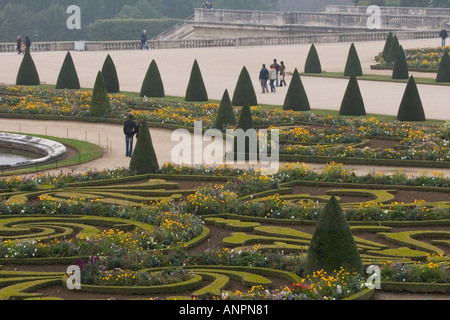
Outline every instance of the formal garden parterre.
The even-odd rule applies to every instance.
[[[92,116],[96,91],[53,89],[19,85],[1,87],[1,115],[7,117],[36,117],[121,123],[129,112],[149,126],[192,129],[195,122],[201,121],[204,130],[234,128],[233,122],[218,121],[219,110],[226,108],[238,127],[244,123],[259,128],[275,128],[280,130],[280,159],[285,162],[275,175],[265,175],[256,169],[238,169],[228,166],[188,166],[171,163],[160,164],[150,172],[137,172],[131,161],[130,168],[89,172],[82,174],[30,174],[22,177],[11,173],[0,179],[0,298],[5,299],[100,299],[165,299],[296,300],[369,299],[377,293],[367,281],[366,267],[373,265],[381,267],[381,291],[449,292],[448,252],[450,235],[448,224],[450,220],[449,179],[438,169],[450,166],[450,127],[448,123],[429,124],[403,121],[383,122],[373,117],[317,115],[308,109],[307,99],[301,99],[303,109],[237,105],[225,93],[221,103],[182,101],[175,102],[149,97],[109,93],[107,106],[99,102],[96,117]],[[399,170],[392,174],[380,172],[363,175],[344,169],[342,163],[398,166]],[[71,264],[81,268],[81,290],[68,290],[66,269]],[[402,166],[435,168],[434,173],[409,176],[400,170]],[[310,169],[304,162],[318,162],[326,164],[320,171]],[[98,73],[98,89],[107,87]],[[201,82],[195,62],[193,68],[197,74],[193,81]],[[239,82],[247,77],[244,67]]]

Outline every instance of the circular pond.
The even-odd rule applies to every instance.
[[[0,169],[4,170],[50,162],[59,158],[66,153],[66,147],[62,144],[58,142],[46,139],[24,135],[0,132]]]

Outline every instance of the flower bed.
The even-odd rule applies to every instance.
[[[445,50],[449,50],[450,46],[445,47],[429,48],[408,49],[404,50],[407,63],[410,71],[435,72],[438,70],[440,61]],[[378,64],[370,67],[373,69],[393,69],[393,63],[389,64],[385,62],[380,52],[375,58]]]
[[[395,165],[404,160],[412,166],[431,166],[448,167],[450,160],[449,140],[450,136],[449,123],[439,127],[426,126],[410,123],[382,122],[372,118],[358,118],[319,116],[309,112],[305,113],[283,110],[279,108],[263,108],[259,106],[251,107],[254,126],[280,130],[280,160],[287,161],[330,162],[337,160],[348,163],[356,163],[370,161],[380,165]],[[213,103],[201,104],[180,103],[176,104],[169,104],[119,95],[111,95],[112,112],[104,121],[123,121],[126,114],[131,112],[138,119],[144,118],[151,124],[173,128],[181,127],[193,129],[194,123],[200,121],[204,129],[212,128],[215,121],[218,105]],[[0,107],[0,114],[33,115],[37,114],[58,117],[65,117],[89,120],[89,109],[91,94],[87,92],[35,89],[24,87],[5,87]],[[370,140],[387,139],[394,142],[391,147],[370,145]],[[239,117],[240,109],[234,108],[235,116]]]

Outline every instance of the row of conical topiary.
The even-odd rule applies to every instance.
[[[383,50],[381,55],[387,65],[393,66],[392,79],[409,79],[409,69],[407,61],[403,47],[399,42],[398,37],[390,32],[387,37],[385,43]],[[450,60],[448,50],[445,50],[441,59],[436,77],[436,82],[450,82]]]
[[[362,76],[363,74],[361,65],[360,60],[355,46],[352,42],[347,57],[346,63],[344,69],[344,75],[347,76],[355,75],[358,76]],[[305,62],[304,71],[306,73],[322,73],[322,68],[319,56],[316,48],[314,44],[312,44],[309,51]]]
[[[119,83],[115,66],[109,54],[103,65],[102,70],[98,72],[94,88],[90,116],[95,117],[102,117],[108,114],[110,107],[107,93],[119,92]],[[364,103],[356,77],[362,73],[358,56],[354,44],[350,48],[347,60],[345,73],[350,74],[350,79],[341,104],[339,114],[349,116],[362,116],[366,115]],[[411,77],[406,89],[399,109],[398,116],[398,121],[424,121],[425,117],[419,94],[413,77]],[[257,105],[257,99],[250,76],[244,65],[239,76],[233,96],[230,102],[227,90],[222,98],[221,104],[234,106]],[[310,111],[309,101],[298,70],[295,68],[283,105],[283,110]],[[164,87],[158,67],[154,59],[149,66],[143,82],[140,93],[141,97],[164,97]],[[190,77],[185,96],[185,101],[208,101],[208,96],[198,63],[196,59],[193,64]],[[56,88],[61,89],[76,89],[80,88],[78,77],[70,52],[68,52],[64,61],[58,77]],[[18,74],[18,84],[30,85],[39,84],[39,77],[30,54],[26,52]],[[224,114],[223,108],[219,107],[219,111],[216,122],[216,128],[222,129],[227,125],[234,125],[233,120],[228,120],[234,117],[232,107],[227,107],[229,115]],[[320,62],[313,44],[307,57],[308,71],[320,71]],[[398,45],[397,66],[401,60],[403,68],[394,68],[394,74],[399,74],[407,68],[402,47]],[[386,43],[384,51],[388,52],[398,42],[394,36],[390,47]],[[447,51],[442,60],[442,64],[449,62]]]

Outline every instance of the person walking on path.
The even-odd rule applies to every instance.
[[[143,47],[146,47],[147,51],[149,49],[147,36],[146,33],[148,33],[144,29],[141,35],[141,44],[140,48],[142,51]]]
[[[268,93],[268,87],[267,82],[269,78],[269,72],[264,63],[260,71],[259,78],[261,84],[262,92],[263,93]]]
[[[446,43],[446,39],[448,35],[448,33],[446,29],[442,29],[439,34],[440,37],[442,41],[442,47],[444,47]]]
[[[274,93],[276,92],[275,82],[277,77],[277,73],[274,65],[272,64],[270,67],[269,73],[269,77],[270,81],[271,92]]]
[[[133,115],[131,113],[128,117],[128,119],[124,122],[123,131],[125,135],[126,150],[126,154],[127,158],[132,156],[133,146],[133,138],[137,131],[137,127],[136,124],[133,119]]]
[[[278,63],[277,64],[277,59],[273,59],[273,65],[276,71],[276,75],[275,84],[277,88],[279,85],[279,67],[280,67]]]
[[[16,41],[17,45],[17,49],[19,56],[22,52],[22,40],[20,35],[19,34]]]
[[[279,69],[280,79],[281,79],[280,82],[280,87],[282,87],[284,83],[284,87],[285,86],[287,86],[285,80],[285,70],[286,68],[283,61],[282,62],[281,60]]]
[[[32,43],[29,37],[30,36],[26,36],[25,44],[26,50],[30,51],[31,47],[31,43]]]

